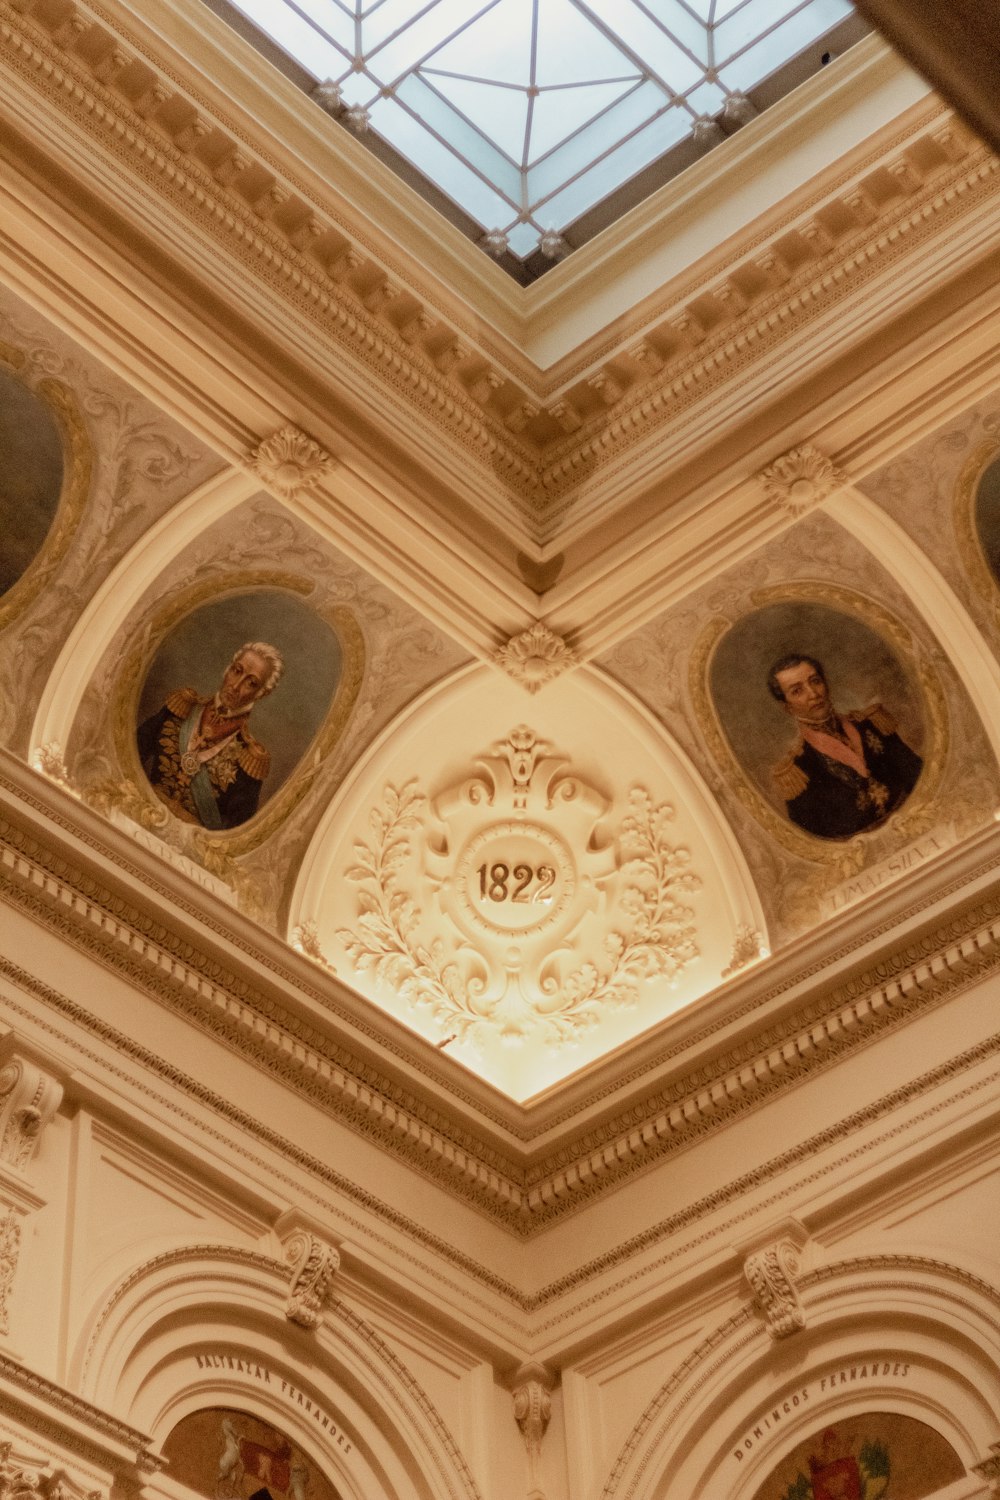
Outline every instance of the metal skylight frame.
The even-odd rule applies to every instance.
[[[355,132],[373,132],[480,225],[484,249],[523,260],[539,251],[552,260],[566,251],[566,229],[614,191],[684,141],[705,148],[754,116],[747,93],[852,14],[850,0],[422,0],[232,0],[232,4],[316,81],[313,97]],[[551,118],[558,102],[567,112],[561,124]]]

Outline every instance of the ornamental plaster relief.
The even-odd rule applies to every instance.
[[[279,167],[263,141],[248,140],[245,120],[228,119],[218,96],[210,102],[153,63],[123,19],[99,6],[79,7],[53,28],[42,8],[27,3],[7,29],[12,57],[34,99],[40,87],[73,132],[100,131],[101,149],[116,151],[124,180],[158,195],[162,212],[195,232],[216,241],[237,277],[251,276],[293,304],[299,317],[315,324],[399,405],[438,422],[441,436],[476,465],[477,503],[533,529],[567,504],[582,475],[616,467],[621,454],[669,418],[716,391],[775,351],[843,298],[864,297],[885,273],[900,279],[899,262],[927,248],[975,198],[985,206],[995,201],[994,168],[983,150],[934,103],[925,105],[920,118],[838,173],[808,202],[778,215],[738,247],[735,262],[669,288],[662,301],[616,331],[622,342],[603,348],[595,342],[547,379],[508,348],[496,347],[431,280],[399,266],[392,246],[374,243],[362,226],[345,222],[341,205],[321,200],[287,159]],[[503,476],[504,495],[484,483],[486,468]]]
[[[0,635],[0,740],[22,754],[27,751],[30,721],[56,657],[88,599],[141,534],[188,490],[219,467],[219,459],[10,292],[0,292],[0,336],[16,357],[18,378],[44,394],[45,381],[65,392],[79,428],[79,443],[87,461],[85,493],[81,495],[80,517],[70,544],[41,594]]]
[[[735,831],[761,892],[773,945],[833,915],[901,872],[937,855],[990,816],[1000,800],[1000,778],[987,736],[943,649],[907,593],[905,576],[893,579],[863,545],[838,525],[835,493],[821,512],[807,515],[770,543],[603,656],[599,664],[640,695],[695,760]],[[880,829],[848,839],[819,839],[790,824],[774,792],[770,811],[750,793],[733,756],[733,745],[720,730],[708,669],[719,641],[744,614],[787,607],[789,645],[776,648],[796,650],[796,612],[829,607],[865,621],[903,659],[914,663],[924,707],[925,770],[921,773],[920,794]],[[768,703],[765,665],[753,709]],[[763,763],[755,783],[767,795],[768,777]],[[837,644],[831,636],[827,664],[836,660]]]
[[[38,1148],[42,1134],[58,1108],[63,1092],[62,1085],[30,1059],[20,1054],[9,1038],[0,1045],[0,1162],[20,1172],[25,1170]]]
[[[600,681],[579,672],[562,677],[527,701],[521,686],[480,668],[428,697],[421,709],[359,767],[317,830],[290,907],[290,927],[309,929],[338,975],[518,1099],[530,1094],[717,983],[741,925],[760,927],[755,895],[699,782],[674,747]]]

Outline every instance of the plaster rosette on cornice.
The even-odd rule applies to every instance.
[[[660,728],[604,678],[584,668],[551,681],[536,698],[488,668],[476,668],[436,690],[373,749],[327,814],[304,860],[289,914],[289,931],[308,929],[340,978],[514,1099],[526,1100],[661,1021],[720,983],[741,925],[764,930],[753,882],[718,810],[695,769]]]

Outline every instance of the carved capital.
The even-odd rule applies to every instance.
[[[849,483],[848,476],[834,465],[828,457],[811,445],[805,444],[789,451],[759,472],[758,478],[768,499],[781,511],[792,520],[798,519]]]
[[[493,660],[532,694],[566,670],[579,664],[579,658],[563,639],[554,633],[543,622],[536,622],[531,628],[513,637],[495,652]]]
[[[61,1101],[63,1090],[61,1084],[36,1065],[15,1051],[0,1052],[0,1161],[20,1171],[26,1168],[37,1147],[42,1132],[53,1116]]]
[[[556,1381],[550,1370],[538,1363],[529,1363],[520,1367],[515,1375],[511,1390],[515,1419],[524,1439],[528,1455],[529,1471],[528,1500],[545,1500],[538,1476],[542,1442],[551,1417],[551,1391]]]
[[[262,441],[250,456],[249,465],[267,487],[284,499],[292,498],[317,483],[336,466],[334,458],[300,430],[290,425],[280,429]]]
[[[755,1308],[762,1318],[772,1339],[779,1340],[789,1336],[805,1326],[805,1315],[794,1283],[800,1269],[799,1246],[791,1236],[783,1237],[748,1254],[743,1267],[745,1277],[753,1291]]]
[[[989,1483],[991,1496],[1000,1497],[1000,1441],[990,1444],[990,1452],[988,1457],[980,1462],[971,1466],[973,1472],[979,1475]]]
[[[43,1462],[20,1459],[14,1455],[12,1442],[0,1442],[0,1500],[101,1500],[100,1491],[85,1491],[61,1472],[48,1473]]]
[[[300,1326],[311,1330],[317,1327],[329,1296],[333,1281],[340,1265],[340,1254],[332,1245],[305,1229],[298,1229],[285,1243],[286,1261],[292,1268],[291,1284],[286,1309],[286,1318]]]

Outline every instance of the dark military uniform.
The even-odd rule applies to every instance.
[[[922,759],[898,736],[894,720],[879,703],[862,712],[843,715],[858,731],[868,776],[824,753],[803,739],[774,770],[775,783],[786,802],[789,819],[811,834],[830,839],[846,839],[885,820],[911,793],[922,769]]]
[[[246,716],[229,720],[217,710],[211,736],[197,740],[205,709],[214,701],[187,687],[169,695],[162,709],[139,725],[136,739],[143,768],[159,798],[180,818],[213,829],[230,829],[247,821],[258,809],[262,783],[270,767],[270,755],[249,733]],[[186,750],[190,741],[209,753],[204,757]]]

